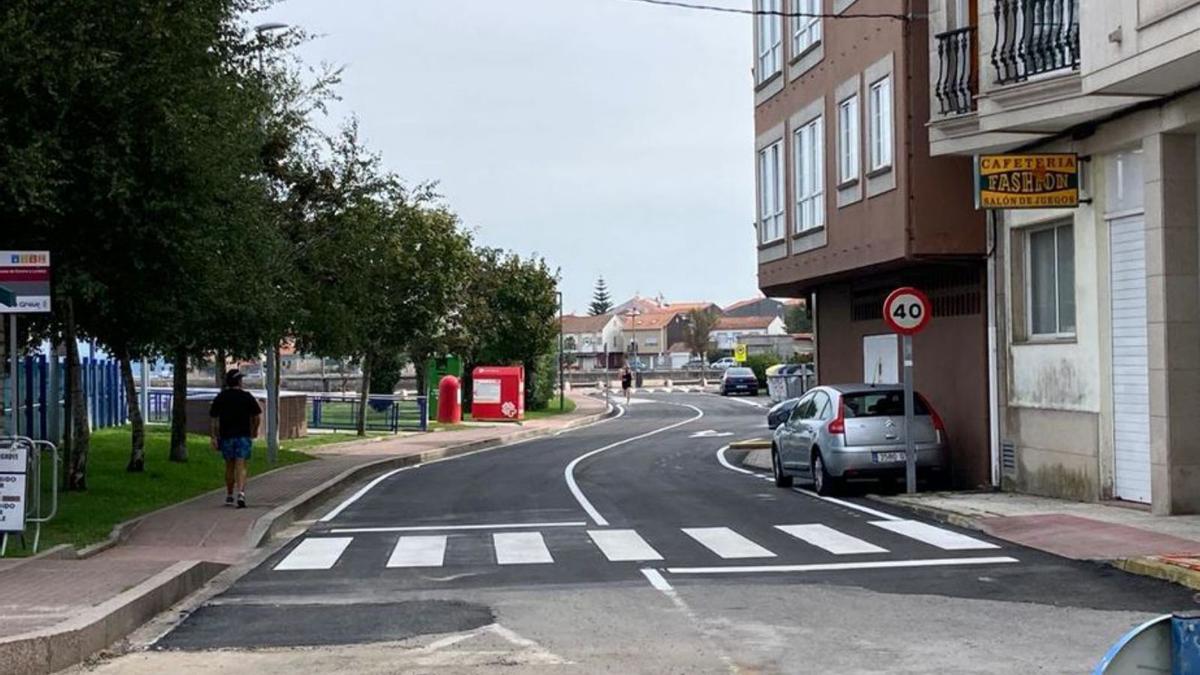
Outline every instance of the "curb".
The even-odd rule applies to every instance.
[[[1158,579],[1174,583],[1195,590],[1200,590],[1200,571],[1195,570],[1175,564],[1164,562],[1153,557],[1142,557],[1138,558],[1118,559],[1105,561],[1113,567],[1129,573]]]
[[[987,532],[987,530],[978,523],[977,518],[941,508],[918,504],[897,500],[884,496],[869,494],[865,498],[873,501],[895,507],[906,509],[933,520],[966,529]]]
[[[76,664],[124,637],[156,615],[197,590],[226,567],[218,563],[195,561],[183,561],[173,565],[128,590],[57,625],[36,631],[0,639],[0,675],[7,675],[52,673]]]
[[[772,441],[768,439],[750,439],[748,440],[736,441],[728,445],[731,450],[743,450],[770,449],[772,446]]]

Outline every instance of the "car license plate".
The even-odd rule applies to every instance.
[[[906,461],[906,452],[878,452],[874,454],[874,463],[883,463],[902,462]]]

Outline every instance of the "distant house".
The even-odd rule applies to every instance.
[[[787,331],[783,319],[779,316],[769,315],[765,316],[732,317],[728,316],[722,317],[710,335],[711,340],[719,351],[732,350],[742,336],[786,335]]]
[[[567,315],[562,318],[563,350],[570,357],[574,367],[587,371],[609,367],[607,354],[621,354],[624,350],[621,334],[621,321],[615,314],[609,313],[595,316],[585,316]]]
[[[786,312],[792,306],[805,304],[804,299],[777,299],[760,296],[758,297],[739,301],[725,307],[722,311],[725,316],[734,317],[777,316],[786,320]]]
[[[637,356],[645,366],[651,369],[670,366],[667,356],[669,345],[681,341],[686,325],[686,314],[678,311],[657,311],[643,314],[627,314],[621,317],[623,342],[627,353],[636,352]]]

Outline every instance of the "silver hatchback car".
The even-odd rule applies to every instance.
[[[818,494],[827,495],[837,492],[846,479],[904,477],[906,467],[903,390],[899,385],[848,384],[816,387],[805,394],[793,410],[787,421],[775,429],[772,444],[772,464],[775,484],[780,487],[791,487],[795,475],[811,478]],[[914,433],[919,477],[931,476],[943,483],[948,473],[946,437],[942,420],[924,397],[917,393],[914,398]]]

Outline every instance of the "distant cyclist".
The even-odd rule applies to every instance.
[[[245,508],[246,464],[250,458],[253,440],[257,433],[262,410],[254,396],[242,388],[243,375],[237,368],[226,372],[224,389],[214,398],[210,408],[212,448],[220,451],[225,461],[225,477],[227,492],[225,503],[228,507],[234,505],[234,490],[236,485],[237,492],[236,508]]]
[[[632,389],[633,375],[628,366],[622,367],[621,376],[621,383],[622,389],[625,399],[626,405],[630,404]]]

